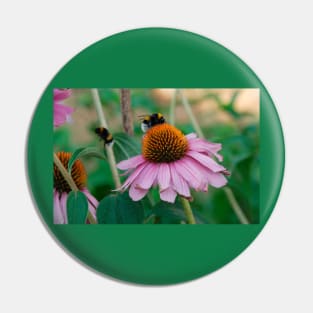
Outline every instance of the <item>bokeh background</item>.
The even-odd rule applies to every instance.
[[[207,140],[222,143],[223,147],[221,153],[224,158],[223,164],[231,173],[228,184],[238,204],[246,216],[250,223],[259,223],[259,190],[260,186],[259,147],[259,89],[184,89],[183,91],[191,106],[193,112]],[[72,152],[81,147],[96,147],[102,148],[103,144],[95,134],[94,130],[99,124],[90,89],[74,89],[71,97],[64,102],[67,105],[73,106],[75,110],[72,116],[72,122],[54,130],[54,151],[65,151]],[[170,107],[176,89],[168,89],[156,88],[154,89],[131,89],[131,104],[134,123],[134,137],[130,144],[127,140],[119,142],[127,148],[128,153],[132,156],[140,153],[140,144],[142,136],[141,123],[139,116],[160,112],[169,121]],[[240,223],[226,194],[224,188],[216,189],[210,186],[208,193],[192,192],[193,197],[192,208],[199,222],[206,223]],[[93,158],[85,159],[83,161],[88,174],[88,188],[98,200],[111,193],[114,185],[108,164],[105,160]],[[118,137],[123,132],[120,101],[120,89],[98,89],[110,132]],[[179,97],[177,97],[175,109],[175,126],[187,134],[195,131]],[[179,212],[174,212],[163,218],[163,223],[179,223]],[[119,146],[115,144],[114,149],[117,161],[125,159],[125,155],[121,153]],[[149,195],[155,203],[159,201],[158,193],[155,188]]]

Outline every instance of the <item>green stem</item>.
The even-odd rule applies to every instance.
[[[250,224],[249,220],[248,219],[239,205],[232,191],[229,187],[225,187],[223,188],[230,203],[232,208],[238,219],[242,224]]]
[[[107,153],[108,161],[113,178],[115,185],[116,189],[120,188],[121,186],[120,178],[117,170],[115,157],[113,151],[113,147],[108,145],[105,145],[106,153]],[[98,90],[96,89],[91,89],[93,100],[96,110],[100,124],[100,126],[108,129],[108,125],[103,111],[101,102]]]
[[[182,103],[189,118],[199,138],[204,138],[204,135],[198,122],[192,111],[190,104],[182,89],[178,89],[178,93],[180,94],[182,101]]]
[[[175,89],[173,92],[172,98],[170,106],[169,117],[169,123],[172,125],[176,124],[175,123],[175,114],[176,100],[178,92],[178,89]]]
[[[184,209],[184,213],[185,213],[188,224],[196,224],[196,221],[191,208],[190,204],[188,200],[182,197],[180,197],[180,199]]]
[[[155,202],[151,193],[150,194],[150,190],[147,194],[147,197],[152,207],[155,205]]]
[[[156,215],[152,214],[154,215],[151,215],[147,218],[144,220],[144,224],[148,224],[148,223],[151,219],[156,217]]]
[[[54,152],[53,157],[53,159],[55,164],[66,181],[71,189],[75,192],[78,192],[79,190],[74,181],[72,177],[68,172],[62,163],[59,159],[57,155]],[[89,211],[88,209],[88,215],[87,217],[91,224],[97,224],[97,222]]]

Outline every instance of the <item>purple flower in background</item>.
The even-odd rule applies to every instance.
[[[71,118],[71,114],[73,113],[74,109],[71,107],[64,105],[63,102],[66,99],[71,96],[73,90],[69,89],[54,89],[53,92],[53,102],[54,108],[53,106],[54,114],[54,119],[53,121],[54,127],[58,127],[62,125],[67,122],[69,122]]]

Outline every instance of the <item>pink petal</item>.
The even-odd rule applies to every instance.
[[[208,183],[204,183],[200,186],[199,191],[206,192],[208,191],[209,184]]]
[[[207,141],[208,142],[205,141],[203,142],[206,142],[207,146],[208,146],[208,150],[213,153],[215,153],[221,150],[222,148],[222,144],[220,143],[215,143]]]
[[[95,197],[86,189],[88,188],[85,188],[81,190],[86,196],[88,200],[88,207],[89,211],[96,220],[96,208],[97,208],[99,203]]]
[[[122,161],[117,164],[117,167],[122,170],[126,170],[131,168],[135,168],[139,165],[147,161],[141,156],[143,155],[140,155],[133,157],[127,160]]]
[[[146,162],[137,167],[133,173],[128,177],[122,186],[118,189],[116,190],[124,190],[128,188],[134,181],[145,167],[150,163]],[[143,181],[143,178],[142,179]]]
[[[192,139],[197,138],[197,134],[195,133],[192,133],[188,134],[185,136],[188,140]]]
[[[67,205],[67,200],[68,194],[65,192],[63,192],[60,199],[60,203],[61,209],[64,219],[64,223],[67,224],[68,224],[67,212],[67,208],[66,203]]]
[[[180,160],[175,162],[172,165],[175,169],[177,173],[187,181],[189,185],[195,189],[198,189],[202,182],[202,176],[200,175],[197,176],[197,174],[191,170],[189,166]]]
[[[199,184],[195,189],[197,190],[206,192],[208,188],[207,189],[208,183],[208,177],[206,174],[207,171],[210,171],[205,167],[200,164],[200,163],[189,157],[185,157],[183,161],[183,164],[193,173],[197,176],[199,183]]]
[[[168,188],[170,185],[171,176],[169,166],[167,163],[160,163],[159,168],[158,177],[158,181],[160,188],[161,191]]]
[[[213,153],[217,152],[221,150],[222,146],[220,143],[215,143],[209,142],[203,139],[199,138],[195,138],[188,141],[189,145],[189,147],[193,150],[200,152],[208,151]]]
[[[223,160],[223,156],[218,153],[212,153],[218,160],[218,161],[222,162]]]
[[[220,172],[224,170],[225,170],[225,168],[214,161],[213,159],[206,155],[202,153],[199,153],[195,151],[191,151],[191,150],[185,154],[191,157],[195,160],[197,161],[214,172]]]
[[[188,164],[192,171],[195,172],[201,173],[203,178],[203,182],[199,187],[199,189],[203,191],[207,191],[208,187],[208,183],[213,186],[218,188],[224,186],[227,182],[226,178],[220,173],[215,173],[195,160],[189,157],[185,157],[185,162],[188,162]]]
[[[138,182],[138,186],[143,189],[148,189],[151,187],[155,180],[158,174],[159,169],[159,165],[154,163],[149,163],[142,171],[140,174],[140,179],[138,175],[138,179],[135,181]]]
[[[156,187],[158,184],[158,177],[155,177],[154,181],[152,185],[154,187]]]
[[[177,194],[174,190],[175,189],[170,188],[166,188],[168,189],[163,190],[160,192],[160,196],[161,200],[172,203],[174,203],[176,198]]]
[[[170,168],[171,176],[174,187],[174,188],[177,192],[179,194],[185,197],[191,197],[189,187],[187,183],[184,179],[184,178],[179,175],[175,168],[173,164],[170,164]]]
[[[227,179],[223,176],[224,175],[220,173],[216,173],[209,171],[207,173],[209,181],[209,184],[217,188],[219,188],[225,186],[227,183]]]
[[[61,207],[59,195],[60,194],[56,191],[54,191],[53,201],[54,207],[53,214],[54,212],[54,224],[64,224],[64,218],[63,213]]]
[[[54,89],[53,91],[53,95],[54,101],[59,101],[64,100],[70,96],[71,96],[72,92],[72,90],[70,89]]]
[[[64,105],[60,103],[56,102],[55,104],[54,102],[54,114],[57,113],[58,113],[66,115],[72,114],[74,110],[74,108],[69,106]]]
[[[57,113],[58,114],[54,114],[54,119],[53,123],[54,127],[58,127],[66,123],[66,116],[65,116],[61,114]]]
[[[137,188],[136,182],[135,182],[130,186],[129,195],[133,201],[138,201],[140,200],[147,194],[148,190],[148,189]]]
[[[220,154],[216,153],[221,150],[222,146],[220,143],[215,143],[209,142],[205,140],[200,138],[195,138],[197,139],[192,139],[188,141],[190,151],[191,150],[193,150],[197,152],[203,152],[209,154],[210,156],[214,155],[220,161],[224,160],[223,159],[223,158]]]
[[[195,189],[207,192],[208,188],[208,184],[210,184],[213,186],[218,188],[224,186],[227,182],[227,181],[224,176],[220,173],[215,173],[195,160],[189,157],[185,157],[184,161],[186,165],[192,172],[197,173],[198,176],[201,177],[201,182],[197,188],[195,188]]]
[[[206,176],[206,172],[210,170],[209,169],[196,160],[188,156],[186,156],[183,161],[184,161],[184,164],[195,174],[200,178],[201,177],[202,182]]]
[[[73,113],[74,109],[71,107],[63,105],[59,103],[55,103],[54,106],[54,127],[58,127],[62,125],[68,121],[71,114]]]

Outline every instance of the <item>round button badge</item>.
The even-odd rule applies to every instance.
[[[174,29],[148,28],[128,31],[103,39],[84,50],[68,62],[55,76],[44,91],[34,114],[29,133],[27,149],[27,164],[30,186],[36,205],[48,228],[65,249],[89,267],[100,273],[122,280],[142,284],[161,285],[185,282],[213,272],[237,257],[256,237],[265,225],[275,205],[281,186],[284,169],[284,142],[280,122],[272,100],[262,83],[250,68],[234,54],[219,44],[196,34]]]

